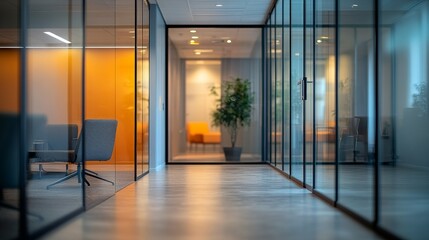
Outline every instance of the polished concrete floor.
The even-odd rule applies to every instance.
[[[307,190],[300,188],[267,165],[171,165],[163,169],[149,174],[139,181],[127,187],[96,207],[77,217],[42,239],[367,239],[378,239],[379,237],[349,217],[318,199]]]

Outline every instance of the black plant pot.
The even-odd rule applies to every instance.
[[[235,148],[228,147],[224,147],[223,150],[224,150],[224,154],[226,159],[226,161],[240,161],[240,159],[242,148],[240,147],[233,147]]]

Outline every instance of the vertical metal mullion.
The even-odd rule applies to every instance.
[[[19,96],[20,100],[19,105],[19,127],[18,131],[19,137],[19,186],[19,238],[25,239],[28,234],[27,210],[26,182],[28,165],[27,164],[27,124],[27,72],[26,74],[27,58],[26,50],[27,44],[27,34],[28,0],[22,0],[20,7],[20,43],[21,47],[20,56],[20,81]]]
[[[304,187],[306,184],[306,100],[302,99],[302,127],[303,131],[302,135],[303,141],[302,152],[303,170],[303,177],[302,182]],[[307,0],[303,0],[303,63],[302,61],[303,67],[303,81],[301,81],[301,84],[307,84],[304,80],[306,76],[306,42],[307,44],[306,37],[307,39],[306,32],[306,6]],[[304,93],[305,96],[308,93]]]
[[[277,166],[277,116],[277,25],[276,6],[273,11],[274,15],[274,79],[274,129],[274,166]]]
[[[380,202],[379,204],[380,198],[379,199],[380,192],[380,187],[379,185],[380,181],[379,166],[379,155],[382,151],[379,151],[379,139],[380,134],[379,123],[380,118],[379,115],[379,108],[380,104],[379,97],[379,46],[380,43],[379,38],[379,30],[380,32],[379,23],[379,0],[374,0],[374,33],[375,35],[374,40],[375,52],[374,56],[375,66],[374,72],[375,76],[375,121],[376,136],[375,137],[374,171],[374,223],[373,221],[374,226],[378,225],[380,212],[379,212]]]
[[[315,31],[316,25],[316,5],[315,0],[312,1],[313,9],[313,25],[312,23],[313,43],[312,45],[313,49],[313,54],[312,58],[313,62],[312,66],[313,76],[313,94],[312,98],[313,102],[312,104],[313,122],[312,120],[313,128],[313,150],[312,148],[313,153],[312,166],[313,164],[312,181],[312,185],[313,189],[315,188],[316,184],[315,177],[316,179],[316,153],[317,155],[316,148],[316,133],[317,135],[316,126],[316,110],[315,106],[316,100],[315,94],[316,96],[316,86],[315,88],[316,82],[316,46],[315,42],[316,38],[315,39],[316,29]]]
[[[81,156],[82,162],[81,160],[82,167],[81,172],[83,180],[83,176],[85,167],[84,151],[85,153],[85,130],[84,132],[86,112],[85,104],[86,100],[85,95],[86,88],[85,86],[86,80],[85,76],[86,68],[86,15],[87,9],[86,4],[86,0],[82,0],[82,26],[83,30],[82,37],[82,70],[81,74],[82,74],[81,80],[82,88],[81,96],[82,100],[81,105],[82,111],[81,124],[82,122],[81,133],[81,150],[82,148]],[[85,210],[86,208],[86,188],[85,181],[81,181],[82,195],[82,205]]]
[[[339,48],[339,0],[335,0],[335,112],[336,110],[335,119],[335,132],[336,136],[335,149],[335,191],[334,205],[336,206],[338,202],[339,190],[339,168],[338,170],[339,164],[339,155],[338,157],[339,152],[339,148],[338,144],[339,134],[338,130],[339,108],[338,110],[339,104],[338,94],[339,84]]]
[[[272,94],[272,87],[273,87],[271,82],[272,74],[273,72],[271,68],[272,66],[272,53],[271,44],[272,38],[271,40],[272,35],[271,33],[272,27],[272,23],[270,18],[270,20],[268,38],[268,43],[267,41],[269,51],[268,58],[268,67],[267,71],[268,79],[267,83],[268,87],[268,92],[267,101],[269,102],[268,115],[268,145],[268,159],[270,160],[270,164],[274,163],[273,162],[272,153],[273,153],[272,149],[271,149],[273,145],[272,142],[273,140],[271,134],[272,136],[272,129],[273,125],[272,116],[272,111],[273,109],[271,100]]]
[[[264,82],[265,76],[265,46],[264,48],[266,34],[265,33],[265,27],[264,25],[261,29],[261,58],[261,70],[262,82],[260,83],[261,89],[261,103],[262,101],[261,107],[261,111],[262,115],[261,122],[262,127],[261,132],[261,149],[260,147],[262,159],[260,160],[264,161],[265,157],[265,128],[265,94],[265,84],[264,86],[265,80]]]
[[[292,55],[292,0],[289,0],[289,130],[290,128],[289,135],[289,175],[292,176],[292,106]]]
[[[284,125],[285,120],[285,116],[284,111],[285,111],[284,106],[284,74],[284,46],[284,0],[279,0],[283,2],[282,3],[281,16],[282,14],[281,27],[281,38],[282,40],[281,45],[282,43],[281,64],[282,73],[281,80],[281,93],[282,99],[281,103],[282,119],[281,124],[282,128],[281,141],[281,162],[282,166],[281,167],[282,171],[284,171],[284,149],[285,143],[284,145],[285,127],[285,123]]]
[[[137,0],[135,0],[134,3],[134,15],[135,13],[134,22],[134,31],[135,35],[134,42],[134,85],[135,83],[134,90],[134,142],[134,181],[136,181],[138,177],[137,168],[138,163],[137,162],[137,153],[138,155],[137,148],[138,137],[137,134],[137,123],[138,125],[137,110],[138,101],[137,97],[138,87],[137,81],[138,83],[137,74],[138,76],[137,67],[137,45],[139,36],[137,27],[138,5]]]

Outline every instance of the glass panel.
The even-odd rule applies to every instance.
[[[19,232],[19,171],[19,130],[18,120],[19,116],[20,80],[20,48],[19,33],[20,29],[19,20],[20,16],[19,11],[19,1],[0,1],[0,94],[0,148],[1,153],[0,162],[0,237],[6,239],[17,239]]]
[[[267,113],[265,117],[266,125],[266,148],[265,148],[267,160],[270,163],[272,163],[271,152],[271,114],[272,116],[271,109],[271,103],[270,105],[271,99],[271,62],[271,27],[270,25],[271,19],[268,19],[267,25],[265,31],[265,39],[266,37],[265,46],[266,61],[265,68],[265,72],[266,76],[265,81],[266,90],[265,88],[266,96],[264,100],[266,104],[266,113]]]
[[[144,125],[144,121],[143,106],[146,104],[144,99],[143,92],[144,91],[143,84],[144,66],[143,55],[147,54],[147,46],[143,47],[144,32],[143,25],[143,1],[139,0],[141,1],[137,1],[137,17],[137,31],[136,35],[137,43],[137,63],[136,90],[137,88],[136,100],[137,104],[136,109],[137,130],[136,137],[136,176],[140,176],[144,173],[143,160],[144,151],[143,147],[147,140],[148,139],[144,139],[145,135],[147,136],[148,129],[148,125]]]
[[[224,126],[220,127],[213,125],[213,113],[216,108],[217,101],[220,96],[211,94],[212,89],[218,92],[225,82],[239,78],[249,80],[251,91],[254,97],[252,110],[250,116],[250,125],[238,129],[236,146],[242,148],[240,162],[261,162],[261,130],[260,126],[261,118],[261,113],[258,107],[261,101],[261,87],[262,65],[261,61],[262,51],[261,46],[262,39],[261,30],[256,28],[169,28],[169,35],[169,99],[169,137],[170,141],[169,146],[170,151],[169,161],[176,162],[226,162],[222,147],[228,147],[232,146],[229,130]]]
[[[379,104],[380,109],[379,122],[379,151],[381,192],[380,207],[380,225],[384,228],[404,239],[424,239],[429,234],[428,223],[429,206],[427,202],[429,198],[429,165],[427,159],[429,155],[429,117],[428,96],[429,72],[428,68],[429,62],[429,1],[393,1],[381,0],[380,25],[379,72]]]
[[[282,28],[283,20],[283,8],[282,1],[278,1],[276,8],[276,17],[275,40],[273,43],[275,47],[276,68],[275,71],[276,73],[275,82],[275,138],[276,143],[275,147],[276,157],[276,161],[275,166],[280,169],[284,168],[283,167],[282,155],[283,133],[283,106],[283,98],[282,94],[283,90],[283,61],[282,57],[283,27]]]
[[[116,0],[115,17],[115,27],[116,32],[115,51],[116,64],[115,71],[115,92],[111,94],[115,96],[115,105],[111,108],[115,110],[115,118],[118,122],[116,136],[114,157],[110,160],[115,167],[115,170],[116,192],[134,181],[134,177],[135,131],[135,75],[136,59],[135,38],[136,34],[134,26],[135,24],[135,12],[134,8],[135,4],[135,0]],[[96,96],[102,96],[100,93]]]
[[[142,164],[142,170],[145,174],[145,172],[149,171],[149,134],[150,136],[149,127],[149,96],[150,98],[149,89],[149,58],[150,54],[149,33],[149,6],[146,0],[143,0],[143,17],[142,15],[143,24],[142,35],[143,33],[142,44],[142,59],[141,63],[142,69],[142,84],[141,88],[142,94],[142,107],[141,111],[142,115],[142,126],[140,135],[142,136],[143,140],[143,144],[142,151],[143,149]],[[140,57],[138,62],[140,66]]]
[[[271,93],[270,97],[271,111],[271,118],[270,122],[271,126],[271,163],[276,166],[277,160],[277,127],[276,123],[277,115],[276,106],[277,94],[276,89],[277,91],[276,77],[277,79],[276,70],[277,65],[276,50],[276,13],[274,10],[271,16],[270,39],[270,56],[271,60],[270,69],[270,77]]]
[[[353,5],[346,3],[340,2],[339,48],[340,52],[339,60],[338,93],[338,121],[339,137],[338,141],[339,151],[339,202],[348,208],[369,220],[373,219],[374,179],[373,162],[375,138],[375,87],[374,64],[374,21],[373,0],[366,0]]]
[[[335,28],[326,26],[334,26],[335,22],[335,0],[324,0],[322,1],[316,1],[316,14],[315,39],[316,43],[315,50],[315,77],[314,81],[315,93],[315,99],[316,145],[316,167],[315,171],[316,179],[314,188],[318,191],[322,193],[327,197],[334,200],[335,196],[335,143],[336,139],[335,128],[335,95],[336,91],[335,82]]]
[[[86,58],[85,62],[86,66],[85,78],[85,106],[86,110],[85,117],[88,119],[115,119],[115,112],[116,98],[115,93],[116,85],[115,56],[116,58],[115,43],[115,0],[108,0],[105,5],[97,1],[87,1],[86,40]],[[115,194],[115,186],[104,181],[96,179],[91,176],[87,176],[87,179],[91,185],[86,188],[86,204],[90,207]],[[115,182],[115,174],[116,152],[114,151],[110,161],[89,161],[85,162],[85,168],[98,174],[103,178]]]
[[[307,97],[305,103],[305,161],[306,172],[305,183],[308,185],[313,186],[313,135],[314,131],[313,126],[313,108],[314,104],[313,97],[314,78],[313,69],[313,54],[314,52],[313,47],[315,42],[313,30],[313,0],[305,0],[306,8],[305,17],[306,23],[305,25],[306,29],[305,37],[306,39],[305,69],[305,75],[307,78]]]
[[[291,105],[291,133],[292,141],[291,139],[292,146],[291,150],[292,154],[292,176],[301,181],[303,181],[303,112],[303,106],[301,96],[301,81],[304,76],[303,67],[304,63],[303,48],[303,1],[292,0],[291,12],[292,16],[292,20],[291,24],[292,28],[292,34],[291,39],[292,43],[291,50],[292,55],[291,58],[291,70],[292,68],[291,79],[292,100]]]
[[[77,176],[80,171],[82,157],[79,148],[79,138],[82,128],[82,58],[83,48],[82,1],[77,1],[36,0],[28,2],[28,32],[27,64],[26,68],[27,76],[27,90],[28,122],[27,128],[29,159],[31,175],[27,183],[28,223],[30,233],[52,224],[83,206],[82,191],[82,185]]]
[[[290,39],[290,0],[284,0],[283,7],[283,20],[284,24],[283,31],[283,56],[284,60],[283,65],[284,76],[283,85],[283,94],[284,118],[283,123],[284,133],[283,137],[284,147],[283,153],[284,161],[283,171],[290,174],[290,136],[291,130],[290,126],[291,120],[290,122],[291,113],[290,115],[291,108],[290,101],[291,97],[290,80],[290,66],[291,62]]]

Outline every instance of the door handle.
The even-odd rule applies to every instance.
[[[300,81],[301,83],[301,100],[305,101],[306,99],[307,101],[307,77],[305,77]]]

